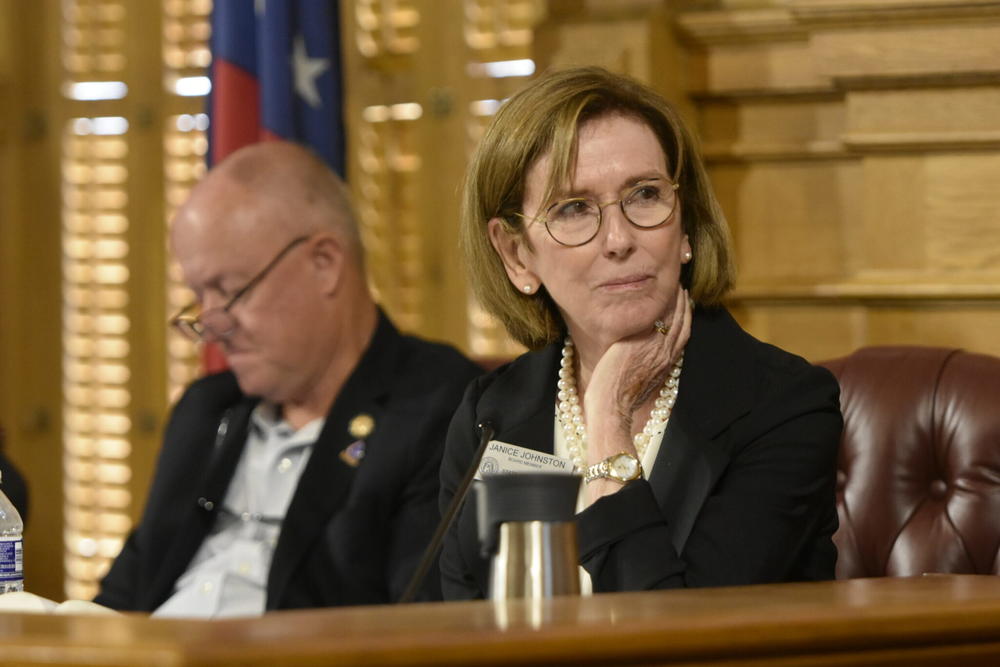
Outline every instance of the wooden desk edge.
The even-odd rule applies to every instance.
[[[75,664],[217,665],[224,664],[392,664],[479,665],[513,663],[631,664],[776,662],[822,659],[822,664],[850,664],[881,653],[907,660],[934,655],[969,658],[1000,655],[1000,577],[944,576],[907,579],[885,579],[605,595],[587,599],[564,598],[531,605],[521,601],[498,608],[487,602],[429,604],[400,607],[369,607],[274,613],[263,618],[207,622],[155,620],[132,614],[111,619],[95,617],[0,617],[0,656],[5,662]],[[15,619],[21,626],[18,632],[9,627]]]

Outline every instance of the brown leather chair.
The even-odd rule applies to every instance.
[[[837,578],[913,575],[930,572],[1000,574],[1000,359],[953,349],[922,347],[869,347],[823,364],[839,378],[845,427],[838,464],[838,505],[840,527],[834,538],[838,548]]]

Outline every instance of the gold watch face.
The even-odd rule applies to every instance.
[[[635,457],[625,453],[621,453],[614,457],[610,462],[610,473],[616,479],[623,481],[630,481],[640,477],[640,466],[639,462]]]

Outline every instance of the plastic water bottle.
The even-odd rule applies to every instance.
[[[17,510],[0,488],[0,594],[23,590],[23,544],[22,540],[23,522]]]

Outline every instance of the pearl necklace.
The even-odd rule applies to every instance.
[[[567,337],[563,346],[557,385],[558,389],[557,397],[558,401],[557,413],[567,447],[578,472],[582,474],[586,469],[584,453],[586,449],[587,441],[586,428],[576,386],[574,371],[574,345],[571,338]],[[651,440],[664,432],[677,397],[680,376],[684,356],[682,352],[669,374],[654,403],[654,407],[642,431],[632,437],[640,462],[643,458]]]

